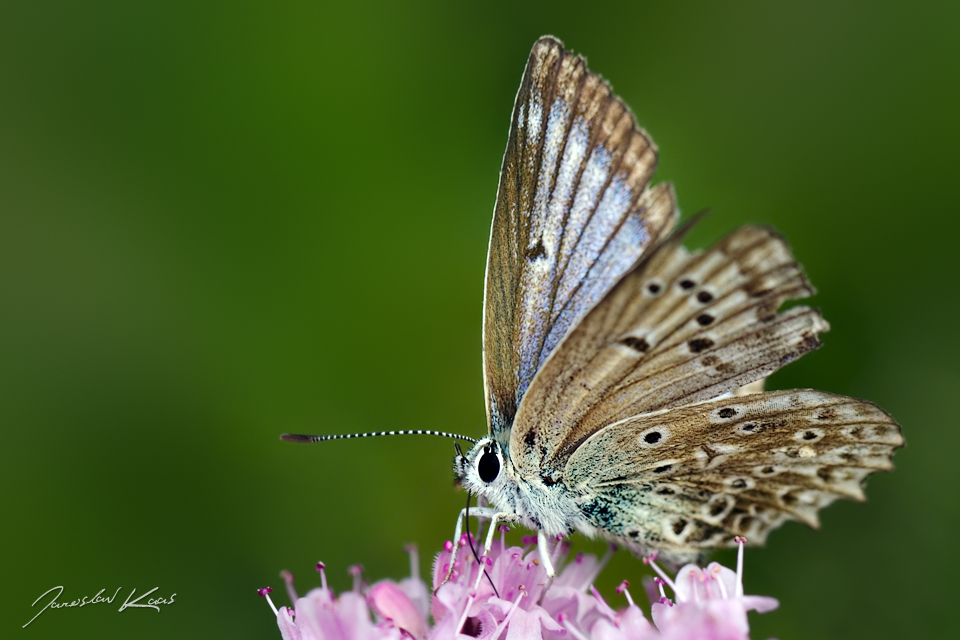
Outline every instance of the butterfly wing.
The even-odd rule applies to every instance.
[[[746,225],[704,252],[691,254],[681,244],[682,234],[676,234],[650,252],[576,325],[539,372],[522,403],[511,434],[511,454],[522,474],[547,476],[559,472],[579,444],[604,426],[635,415],[705,401],[757,381],[820,344],[816,334],[829,328],[817,311],[800,305],[778,314],[777,309],[787,300],[807,297],[813,293],[784,240],[769,229]]]
[[[561,42],[546,36],[534,45],[515,102],[507,148],[503,159],[489,247],[484,302],[484,365],[490,433],[502,433],[510,428],[521,400],[536,372],[576,320],[595,303],[675,221],[674,195],[668,184],[650,188],[649,181],[657,160],[656,148],[647,134],[638,127],[631,112],[599,76],[588,71],[585,60],[564,50]]]
[[[818,527],[817,511],[840,497],[863,501],[862,483],[867,474],[892,468],[891,455],[904,443],[897,423],[887,414],[869,402],[812,390],[789,390],[733,397],[631,417],[603,428],[586,440],[568,459],[563,478],[569,489],[585,497],[581,508],[595,526],[642,548],[663,550],[680,558],[704,548],[732,545],[734,535],[746,536],[750,542],[762,544],[771,530],[790,518]]]

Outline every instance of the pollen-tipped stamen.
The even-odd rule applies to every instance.
[[[630,606],[634,606],[634,602],[630,593],[628,589],[630,583],[624,579],[616,589],[616,592],[625,596]]]
[[[689,574],[691,581],[695,580],[700,579],[701,582],[704,582],[702,571],[698,568],[689,570]],[[694,603],[700,603],[700,598],[698,590],[695,588],[691,589]],[[674,591],[676,596],[677,594],[678,602],[680,601],[680,597],[675,588]],[[679,580],[679,574],[678,577]]]
[[[661,598],[661,602],[666,599],[666,595],[663,586],[666,583],[659,577],[654,577],[654,582],[658,587]]]
[[[265,598],[273,612],[276,617],[280,614],[277,609],[269,595],[272,592],[272,588],[268,587],[258,589],[258,595]]]
[[[729,597],[724,584],[720,577],[722,568],[719,564],[713,563],[711,569],[711,573],[710,577],[717,583],[722,597],[723,599],[727,599]]]
[[[675,584],[667,575],[656,563],[655,561],[658,556],[658,553],[653,553],[643,558],[643,562],[649,566],[654,570],[667,586],[669,586],[674,593],[677,594],[677,589]]]
[[[746,538],[742,536],[737,536],[733,539],[738,545],[736,580],[736,597],[741,597],[744,595],[743,584],[743,567],[744,547],[746,543]]]

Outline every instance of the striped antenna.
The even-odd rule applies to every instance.
[[[281,434],[280,439],[284,441],[306,443],[319,442],[333,440],[367,437],[387,436],[398,435],[430,435],[451,438],[476,443],[476,439],[457,434],[432,430],[395,430],[389,431],[346,434],[318,435]]]

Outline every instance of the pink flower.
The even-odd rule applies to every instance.
[[[747,610],[768,611],[779,605],[774,598],[742,595],[743,539],[739,539],[738,567],[736,572],[712,562],[704,570],[694,565],[684,566],[672,580],[655,562],[655,555],[644,559],[656,572],[652,623],[634,603],[625,581],[616,591],[627,599],[627,606],[618,612],[609,606],[592,584],[613,553],[613,548],[601,559],[583,553],[569,560],[569,546],[560,540],[549,555],[555,566],[564,564],[551,585],[541,564],[535,542],[524,538],[524,546],[507,546],[503,537],[479,563],[467,547],[471,539],[465,533],[455,546],[449,541],[437,556],[433,569],[433,597],[418,575],[416,550],[411,548],[411,576],[398,584],[386,579],[362,590],[359,567],[353,568],[354,589],[337,597],[327,586],[324,567],[320,562],[321,586],[298,598],[289,571],[282,574],[295,609],[273,607],[268,588],[259,590],[276,614],[283,640],[357,640],[391,639],[438,640],[471,638],[517,640],[552,640],[561,638],[579,640],[748,640]],[[675,600],[667,598],[664,586],[672,590]]]

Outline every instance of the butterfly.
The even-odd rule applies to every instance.
[[[818,511],[838,498],[864,500],[862,482],[871,472],[891,469],[893,451],[904,444],[898,424],[873,403],[814,390],[762,391],[764,377],[820,345],[818,335],[829,327],[818,311],[802,305],[778,311],[784,303],[814,294],[783,237],[762,226],[743,226],[703,252],[689,253],[681,243],[690,224],[675,229],[679,213],[671,184],[650,185],[659,154],[655,145],[608,83],[549,35],[534,45],[516,98],[495,207],[487,262],[483,323],[483,359],[489,431],[453,463],[459,485],[493,505],[479,514],[500,521],[517,521],[539,532],[542,550],[549,539],[576,531],[613,540],[641,556],[655,550],[672,565],[691,561],[710,548],[733,546],[737,535],[761,545],[772,530],[788,519],[818,527]]]
[[[704,251],[691,253],[681,244],[692,222],[678,226],[677,198],[670,183],[650,184],[659,157],[656,146],[609,84],[554,38],[546,35],[533,46],[517,96],[501,170],[488,253],[483,310],[483,358],[488,434],[477,440],[445,433],[423,431],[333,436],[281,436],[293,442],[400,433],[428,433],[471,440],[474,446],[453,460],[457,484],[487,503],[468,512],[492,520],[484,549],[489,550],[496,522],[518,522],[538,532],[541,561],[551,577],[550,541],[575,532],[610,539],[641,556],[655,551],[670,565],[693,561],[709,549],[734,545],[738,535],[762,545],[771,531],[789,519],[818,527],[818,511],[838,498],[864,500],[862,482],[872,472],[892,469],[891,456],[903,443],[899,425],[871,402],[808,389],[763,392],[765,377],[820,345],[818,335],[829,327],[818,311],[802,305],[779,311],[784,303],[814,294],[784,238],[763,226],[743,226]],[[458,540],[467,509],[458,516],[454,540]]]

